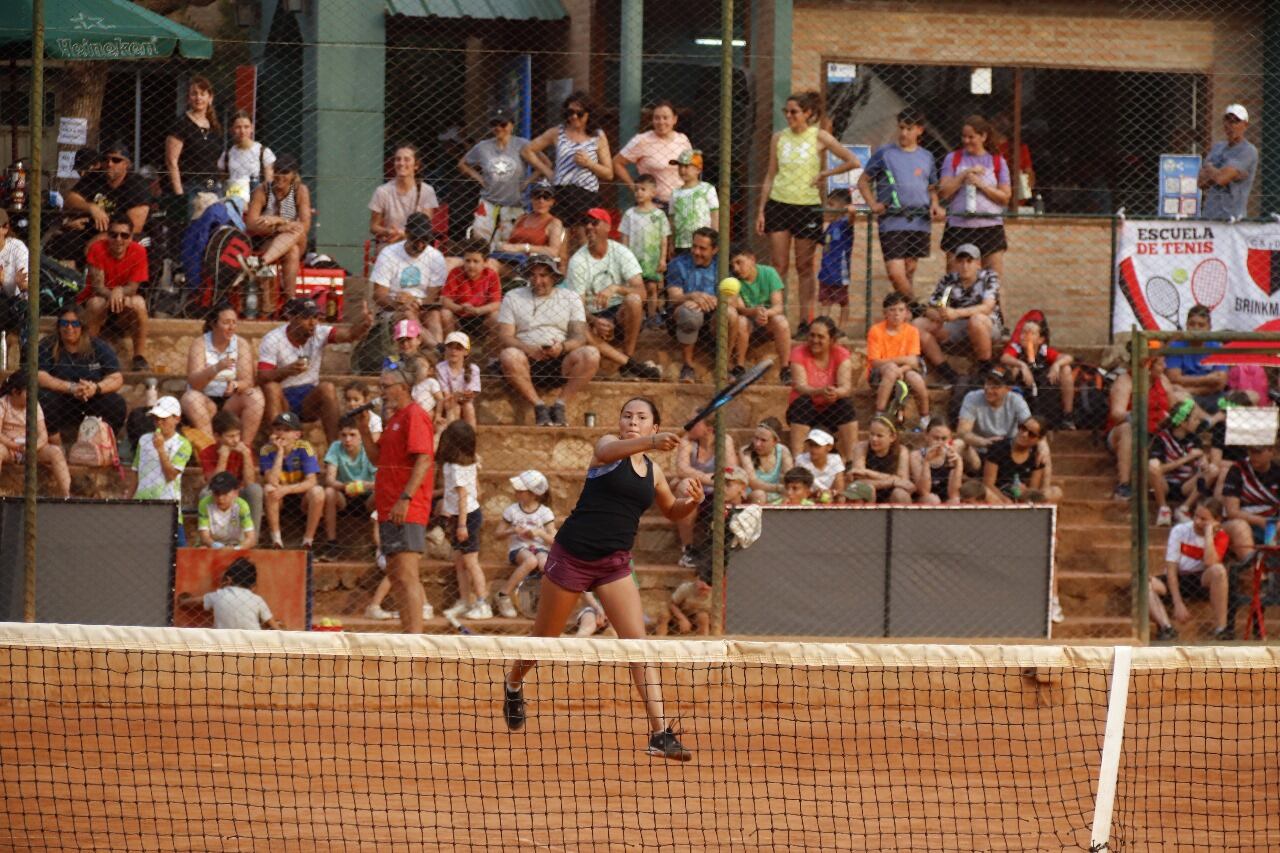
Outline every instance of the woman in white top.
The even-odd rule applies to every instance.
[[[218,169],[227,175],[227,197],[240,198],[247,204],[250,193],[258,184],[271,181],[276,156],[270,149],[254,139],[254,124],[248,111],[241,110],[236,112],[230,126],[230,134],[233,144],[223,152],[218,161]]]
[[[26,305],[28,284],[29,254],[24,242],[13,236],[13,231],[7,211],[0,207],[0,331],[20,332],[26,325]]]
[[[240,418],[245,443],[252,443],[261,423],[265,403],[262,391],[255,386],[254,373],[256,360],[253,346],[244,338],[236,334],[237,314],[232,306],[224,302],[215,306],[205,320],[203,334],[192,341],[189,347],[187,361],[187,388],[181,398],[182,411],[191,425],[212,436],[212,418],[223,406]]]
[[[395,149],[393,157],[394,179],[376,188],[368,206],[370,213],[370,232],[379,244],[395,243],[405,239],[404,225],[409,215],[416,211],[424,213],[429,220],[433,220],[435,210],[439,205],[436,194],[432,186],[419,180],[420,162],[417,148],[409,144],[401,144]]]

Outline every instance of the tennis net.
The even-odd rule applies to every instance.
[[[1268,648],[1143,649],[590,640],[292,633],[0,624],[0,848],[17,850],[370,849],[391,845],[416,849],[891,850],[1199,849],[1276,849],[1280,844],[1280,650]],[[684,764],[645,755],[648,725],[631,683],[630,662],[655,663],[661,673],[667,709],[695,757]],[[526,684],[530,718],[522,732],[508,733],[501,715],[503,664],[514,657],[541,660]]]

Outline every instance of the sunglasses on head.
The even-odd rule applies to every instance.
[[[82,322],[79,320],[71,320],[61,319],[56,322],[59,327],[78,328],[82,326]]]

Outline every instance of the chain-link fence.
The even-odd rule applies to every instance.
[[[384,581],[387,550],[372,519],[379,423],[356,413],[369,404],[391,424],[380,372],[388,363],[432,418],[439,447],[420,578],[432,618],[461,599],[492,630],[526,630],[519,579],[541,567],[551,532],[572,510],[597,443],[633,395],[650,395],[669,427],[711,397],[720,322],[726,380],[770,357],[772,368],[724,413],[728,440],[720,453],[710,424],[655,457],[672,483],[688,478],[735,504],[1056,504],[1048,557],[1038,563],[1056,636],[1104,637],[1133,632],[1130,533],[1111,492],[1124,477],[1101,444],[1126,411],[1128,350],[1109,346],[1115,332],[1188,328],[1205,308],[1215,329],[1253,330],[1280,310],[1270,262],[1280,243],[1267,95],[1276,85],[1279,17],[1267,4],[1153,1],[998,9],[949,2],[680,5],[671,2],[526,0],[516,2],[149,0],[131,5],[45,0],[45,61],[36,69],[26,11],[0,26],[0,148],[8,151],[4,199],[10,234],[0,252],[0,358],[18,393],[28,278],[41,295],[40,401],[51,448],[39,451],[41,494],[89,499],[162,498],[179,504],[186,543],[310,550],[300,620],[392,626],[407,594]],[[653,629],[697,630],[715,597],[697,583],[716,561],[709,507],[676,524],[652,509],[637,524],[635,573]],[[803,553],[784,519],[873,519],[885,541],[934,514],[861,508],[764,513],[759,549]],[[0,489],[20,494],[21,405],[6,407]],[[175,592],[204,592],[229,562],[178,554]],[[458,509],[443,462],[465,466],[473,427],[478,484]],[[906,566],[882,555],[887,579],[926,578],[949,550]],[[39,272],[20,251],[37,198],[43,215]],[[453,543],[470,506],[480,508],[479,551]],[[994,560],[985,535],[948,536],[950,546]],[[297,580],[294,557],[261,557]],[[198,618],[174,598],[172,619]]]

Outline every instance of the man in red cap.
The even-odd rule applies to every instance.
[[[603,358],[618,364],[620,376],[659,381],[661,373],[656,366],[633,360],[643,319],[645,290],[641,266],[629,248],[609,238],[612,222],[609,213],[601,208],[592,208],[587,212],[585,244],[570,258],[564,284],[583,299],[588,319],[588,339]],[[618,325],[624,330],[621,350],[614,343]]]

